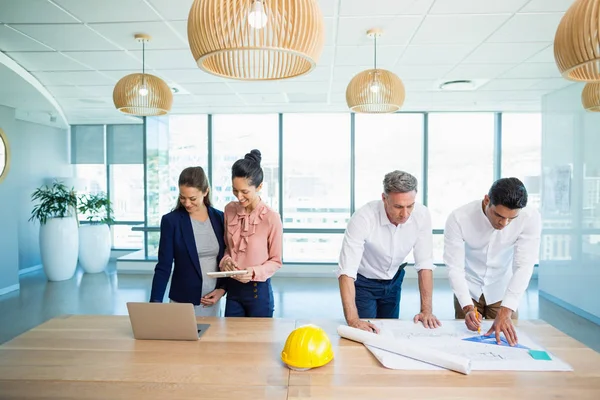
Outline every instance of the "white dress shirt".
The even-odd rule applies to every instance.
[[[350,220],[346,229],[339,260],[337,276],[344,275],[356,279],[358,273],[369,279],[392,279],[407,256],[414,248],[415,267],[417,271],[423,269],[434,270],[433,257],[432,230],[431,217],[428,209],[423,205],[416,203],[408,220],[403,224],[395,225],[391,223],[384,209],[384,204],[382,200],[377,200],[368,203],[355,212]]]
[[[478,300],[483,293],[487,305],[502,301],[502,306],[516,311],[522,296],[528,286],[539,251],[541,231],[541,218],[539,212],[532,208],[523,208],[517,217],[501,230],[495,230],[482,210],[482,200],[475,200],[453,211],[447,219],[444,234],[444,262],[448,268],[450,284],[462,308],[473,303],[473,299]]]

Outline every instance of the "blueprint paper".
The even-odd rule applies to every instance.
[[[476,343],[464,339],[480,336],[468,330],[463,321],[442,321],[442,327],[435,329],[428,329],[411,321],[387,320],[373,322],[379,327],[381,335],[391,340],[402,339],[411,341],[418,345],[424,346],[471,359],[471,371],[484,370],[513,371],[573,371],[572,367],[550,353],[552,360],[535,360],[529,353],[529,349],[546,351],[524,333],[517,330],[519,344],[527,348],[518,348],[507,346],[500,346],[496,344]],[[443,370],[441,368],[367,345],[366,346],[381,364],[386,368],[404,370]],[[489,329],[491,323],[484,329]]]

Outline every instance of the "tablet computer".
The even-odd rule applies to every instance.
[[[224,277],[229,277],[237,275],[242,275],[247,273],[247,270],[234,270],[232,271],[223,271],[211,272],[207,272],[207,276],[215,278]]]

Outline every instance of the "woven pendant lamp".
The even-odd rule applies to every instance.
[[[143,55],[143,64],[142,73],[136,73],[125,76],[118,81],[113,91],[113,101],[116,108],[124,114],[139,116],[158,116],[167,114],[171,109],[173,101],[173,93],[167,84],[160,78],[150,74],[145,73],[145,43],[150,40],[150,36],[143,34],[136,34],[135,39],[142,43]]]
[[[563,16],[556,32],[554,43],[554,52],[556,64],[564,78],[575,81],[584,81],[589,82],[600,81],[600,0],[576,0]]]
[[[366,70],[354,76],[347,87],[346,94],[346,99],[348,107],[353,111],[359,113],[391,113],[399,110],[403,105],[405,98],[405,88],[400,78],[393,73],[387,70],[377,68],[376,54],[376,45],[377,37],[380,37],[382,33],[380,30],[372,29],[367,32],[368,36],[374,39],[374,69]]]
[[[206,72],[222,77],[243,80],[276,80],[290,78],[305,74],[314,69],[322,52],[324,44],[324,21],[317,0],[194,0],[188,18],[188,39],[191,51],[199,67]]]
[[[583,106],[587,111],[596,112],[600,112],[600,82],[593,83],[589,83],[585,85],[582,94],[582,102]]]

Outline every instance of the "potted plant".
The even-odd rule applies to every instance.
[[[79,262],[84,271],[88,273],[98,273],[104,271],[108,262],[110,257],[111,243],[110,230],[109,225],[115,222],[110,216],[112,212],[111,204],[105,193],[98,193],[96,194],[89,194],[80,196],[78,209],[81,214],[86,216],[88,224],[81,224],[79,230]]]
[[[78,237],[77,204],[77,198],[73,189],[69,189],[62,183],[55,181],[51,187],[45,185],[35,190],[30,198],[37,203],[34,207],[29,221],[38,221],[40,225],[40,252],[44,271],[50,281],[58,281],[70,279],[74,274],[77,264],[79,241]]]

